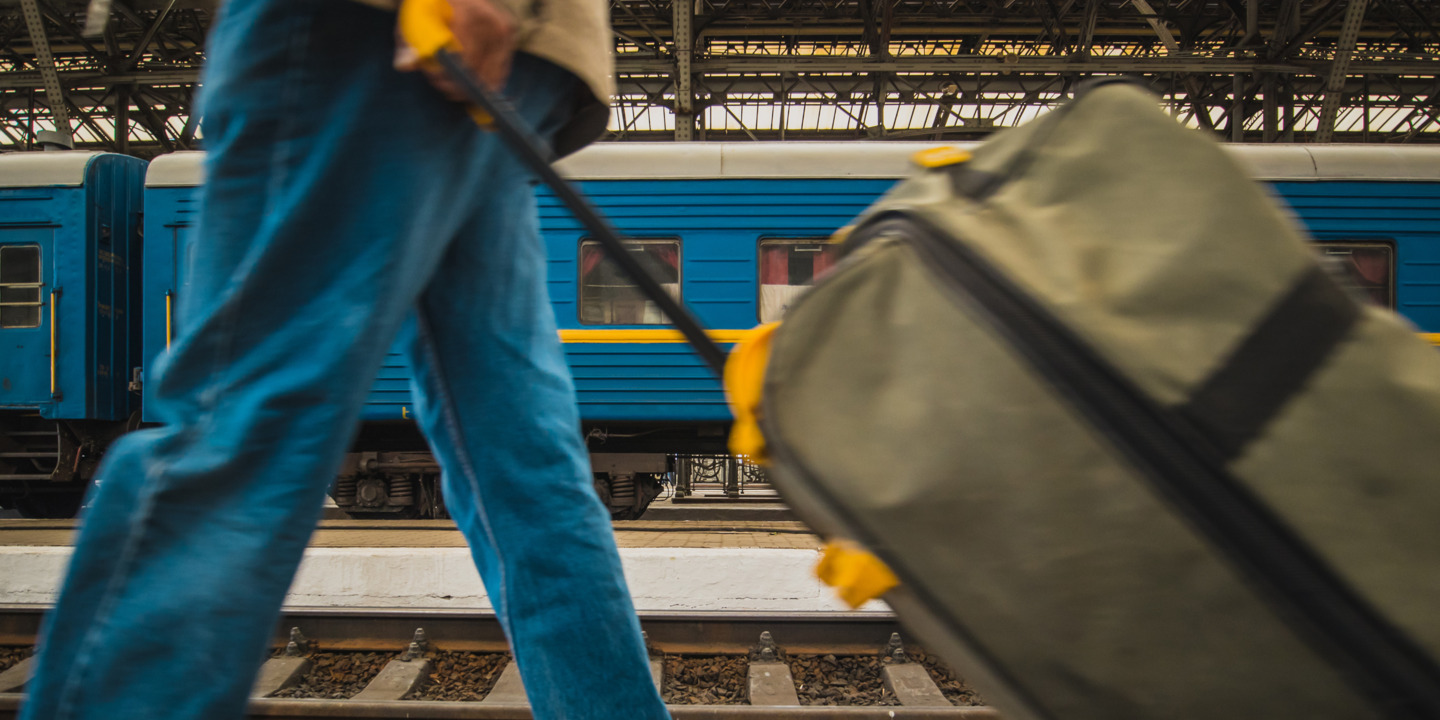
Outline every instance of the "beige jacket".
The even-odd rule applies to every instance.
[[[566,155],[588,144],[603,134],[609,115],[608,105],[615,88],[608,3],[604,0],[494,0],[512,12],[519,21],[518,50],[554,63],[576,75],[589,90],[589,95],[577,98],[572,120],[556,134],[554,143],[556,155]],[[401,0],[356,0],[376,7],[394,10]]]

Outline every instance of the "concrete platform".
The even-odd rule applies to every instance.
[[[742,498],[738,501],[724,498],[691,496],[684,498],[670,498],[653,502],[639,521],[668,521],[691,520],[718,521],[736,520],[755,521],[796,521],[796,517],[789,507],[774,498]]]
[[[819,556],[818,539],[802,532],[709,528],[707,532],[668,532],[657,526],[650,530],[617,530],[623,566],[638,611],[836,611],[849,609],[815,578],[812,570]],[[441,527],[368,533],[327,523],[316,534],[285,603],[290,607],[417,608],[492,609],[459,532]],[[17,542],[22,534],[7,521],[0,546],[0,602],[11,604],[53,604],[69,553],[68,540],[74,529],[39,526],[45,521],[17,521],[33,524],[28,535],[38,538],[49,532],[52,542]],[[882,602],[871,602],[864,610],[888,611]],[[789,547],[759,547],[767,539]]]
[[[792,521],[797,519],[791,510],[774,495],[745,495],[738,499],[728,498],[715,492],[681,498],[668,498],[655,500],[647,509],[641,520],[677,521],[700,520]],[[323,518],[327,521],[348,521],[350,516],[331,503],[324,510]]]
[[[802,523],[792,520],[653,520],[617,521],[613,526],[617,545],[622,548],[643,547],[817,549],[822,543]],[[465,547],[465,540],[450,520],[344,520],[323,520],[311,537],[311,548],[337,547],[405,547],[410,548]],[[9,520],[0,523],[0,547],[19,546],[69,546],[73,541],[76,525],[75,520]]]

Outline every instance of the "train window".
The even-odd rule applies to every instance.
[[[0,328],[32,328],[41,325],[42,292],[40,247],[33,245],[0,246]]]
[[[599,241],[585,240],[580,245],[580,288],[579,319],[582,324],[605,325],[650,325],[669,324],[656,303],[645,298],[641,290],[625,276],[622,270],[606,257]],[[681,296],[680,240],[676,239],[647,239],[626,241],[627,250],[678,300]]]
[[[1325,242],[1316,245],[1325,265],[1340,282],[1360,295],[1383,307],[1395,308],[1393,248],[1389,244],[1377,242]]]
[[[762,323],[779,321],[791,303],[821,275],[833,265],[839,253],[839,245],[828,243],[825,239],[806,238],[802,239],[765,239],[760,242],[759,255],[760,296],[759,301],[759,318]]]

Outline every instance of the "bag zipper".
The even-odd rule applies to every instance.
[[[1052,315],[968,247],[951,240],[917,215],[892,211],[874,217],[847,240],[852,249],[880,236],[905,241],[928,261],[927,266],[966,307],[980,315],[1152,482],[1152,486],[1217,547],[1285,620],[1388,718],[1440,718],[1440,673],[1433,659],[1359,597],[1275,514],[1234,478],[1206,439],[1177,416],[1150,399]]]

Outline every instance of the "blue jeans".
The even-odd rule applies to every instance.
[[[193,289],[183,302],[182,337],[148,375],[147,397],[166,424],[126,436],[106,457],[56,609],[49,618],[23,718],[238,718],[277,621],[281,604],[388,347],[399,332],[415,375],[416,416],[442,463],[445,495],[510,640],[537,717],[641,718],[667,715],[653,683],[606,512],[593,493],[574,394],[546,291],[546,261],[538,232],[532,179],[492,136],[475,128],[462,108],[443,99],[420,77],[391,70],[395,16],[346,0],[229,0],[211,38],[206,83],[207,183],[201,195]],[[553,132],[578,82],[569,73],[533,57],[518,56],[508,90],[523,116],[543,132]]]

